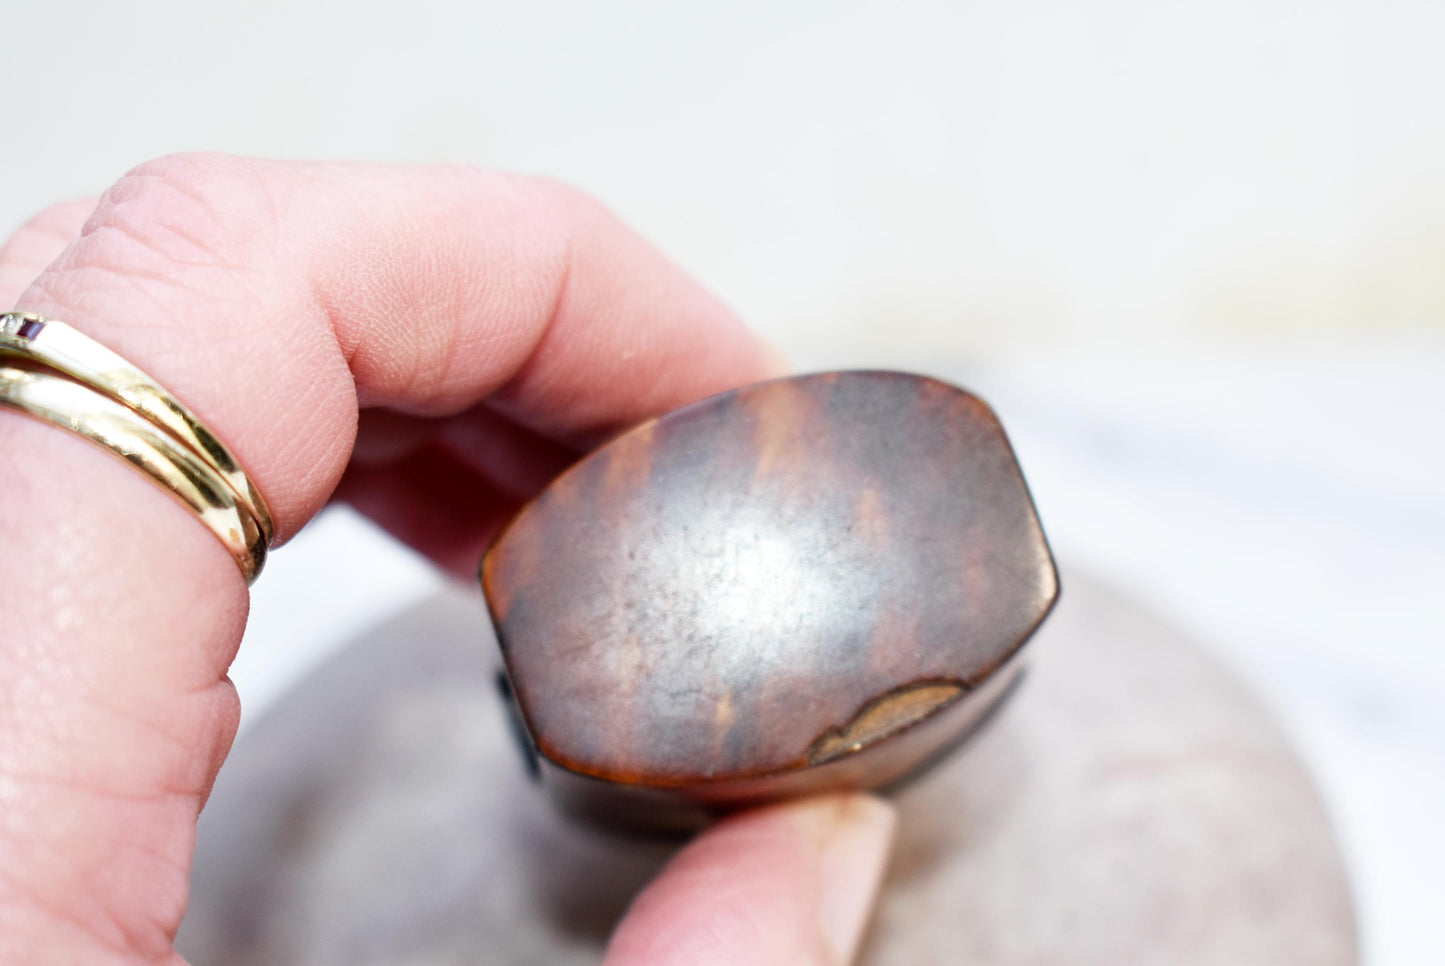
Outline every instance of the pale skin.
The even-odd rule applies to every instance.
[[[468,168],[281,163],[188,154],[153,161],[124,176],[98,200],[60,204],[37,217],[0,248],[0,310],[13,307],[67,321],[154,375],[228,443],[268,500],[283,542],[333,499],[344,498],[452,573],[471,580],[483,549],[510,512],[578,454],[619,428],[709,394],[782,372],[779,354],[596,202],[558,183]],[[196,819],[236,732],[241,706],[225,673],[240,643],[249,597],[236,565],[212,534],[152,483],[63,430],[0,411],[0,580],[6,605],[0,631],[0,962],[180,963],[172,941],[186,906]],[[842,796],[765,809],[721,823],[686,847],[634,903],[608,947],[608,966],[735,963],[834,966],[852,961],[885,863],[893,828],[892,809],[873,797]]]

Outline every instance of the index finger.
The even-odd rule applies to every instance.
[[[771,372],[771,354],[731,313],[594,202],[552,182],[469,169],[268,162],[213,156],[179,156],[144,165],[110,188],[75,242],[29,287],[17,307],[67,321],[153,375],[230,445],[271,506],[280,535],[293,533],[326,502],[348,461],[362,404],[427,415],[462,411],[484,396],[531,428],[576,441]],[[224,675],[245,625],[246,590],[228,554],[198,521],[147,482],[54,428],[0,412],[1,583],[6,589],[6,619],[0,632],[0,856],[0,958],[45,949],[50,956],[164,959],[184,908],[195,819],[235,731],[239,706]]]
[[[483,397],[528,428],[579,441],[778,370],[776,356],[723,305],[587,195],[554,181],[464,167],[272,162],[216,156],[177,156],[142,165],[109,190],[75,243],[27,290],[18,307],[68,321],[150,372],[227,440],[275,509],[281,534],[290,533],[322,505],[344,467],[360,406],[380,406],[428,416],[461,412]]]

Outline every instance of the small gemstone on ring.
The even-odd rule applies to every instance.
[[[18,328],[16,334],[20,339],[32,340],[39,335],[45,326],[45,323],[37,319],[29,318],[24,318]]]

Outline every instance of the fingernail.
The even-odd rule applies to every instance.
[[[819,839],[819,884],[816,902],[819,929],[836,963],[842,966],[853,961],[869,920],[890,855],[896,821],[894,808],[882,800],[866,795],[850,795],[820,801],[808,816]]]

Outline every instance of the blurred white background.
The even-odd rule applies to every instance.
[[[1011,429],[1059,556],[1105,576],[1186,628],[1254,683],[1296,738],[1327,796],[1355,879],[1369,964],[1445,962],[1445,830],[1445,594],[1445,57],[1445,5],[1437,2],[1031,2],[543,3],[436,2],[68,3],[0,0],[0,105],[10,138],[0,154],[0,229],[7,230],[52,200],[95,191],[140,160],[176,150],[211,149],[272,156],[465,161],[559,175],[602,196],[806,366],[893,365],[944,374],[990,397]],[[235,674],[251,719],[283,688],[359,628],[427,593],[438,578],[345,512],[331,512],[271,564]]]

